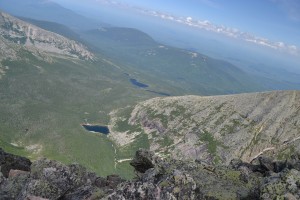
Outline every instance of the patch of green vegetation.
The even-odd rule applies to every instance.
[[[140,126],[138,125],[130,125],[127,120],[129,120],[127,119],[125,120],[121,120],[117,121],[116,126],[113,128],[117,129],[115,130],[119,132],[124,132],[128,131],[128,134],[135,132],[140,132],[142,131]]]
[[[213,155],[217,154],[216,153],[218,142],[213,136],[212,134],[204,130],[202,134],[201,132],[200,139],[201,141],[206,142],[207,142],[207,144],[208,152]]]
[[[129,180],[129,179],[133,179],[131,178],[135,177],[135,173],[133,168],[130,164],[130,161],[124,161],[126,162],[118,163],[116,167],[116,172],[122,177]]]
[[[237,128],[242,126],[242,124],[240,120],[239,119],[235,119],[231,120],[231,122],[233,124],[228,125],[227,123],[221,130],[222,135],[231,134],[235,132]]]
[[[174,144],[174,140],[167,135],[164,135],[162,139],[157,142],[163,147],[167,147],[173,144]]]
[[[220,105],[215,107],[215,110],[218,112],[220,112],[222,108],[226,103],[224,103],[220,104]]]
[[[127,132],[127,134],[130,134],[134,132],[142,132],[141,126],[139,124],[135,125],[130,125],[128,121],[131,115],[132,109],[134,108],[130,107],[125,107],[127,108],[120,109],[117,114],[119,118],[118,119],[113,129],[118,132]]]
[[[220,164],[222,160],[221,159],[217,154],[214,158],[213,163],[216,164]]]
[[[200,125],[204,125],[204,126],[210,122],[213,121],[216,115],[217,113],[218,115],[218,111],[216,110],[211,110],[213,111],[209,112],[209,114],[205,119],[200,122]]]
[[[225,170],[219,170],[218,173],[220,173],[222,178],[226,180],[235,181],[233,182],[238,182],[240,181],[240,177],[241,173],[240,171],[229,170],[223,169]]]
[[[207,144],[207,149],[209,153],[213,156],[213,161],[215,164],[219,164],[221,162],[221,158],[217,155],[217,148],[218,146],[224,148],[224,149],[228,149],[228,147],[223,144],[215,139],[212,134],[205,130],[201,133],[200,134],[200,138],[199,136],[200,141],[198,142],[206,142]]]
[[[278,138],[273,137],[271,140],[271,144],[276,145],[280,142]]]
[[[26,43],[27,37],[23,36],[25,37],[12,37],[4,35],[3,36],[4,38],[9,40],[10,41],[11,41],[18,44],[25,44]]]
[[[186,108],[182,106],[177,104],[179,102],[175,102],[171,105],[169,106],[175,110],[173,110],[171,111],[170,116],[171,120],[174,120],[175,118],[180,116],[185,118],[186,116],[187,118],[186,114]]]
[[[294,154],[296,150],[294,145],[293,145],[291,146],[290,146],[287,148],[279,152],[277,158],[280,160],[290,159],[293,154]]]
[[[142,133],[138,135],[137,135],[134,141],[128,145],[123,147],[119,147],[115,145],[114,145],[117,149],[117,159],[124,159],[133,158],[137,150],[141,148],[148,149],[150,148],[150,145],[147,134],[143,133]],[[128,164],[131,162],[127,161],[126,162],[118,163],[116,172],[126,179],[129,179],[134,177],[134,173],[133,168]]]
[[[170,186],[170,183],[167,181],[163,181],[159,183],[159,186],[162,187],[166,187]]]
[[[161,113],[157,113],[157,111],[155,110],[150,109],[152,108],[146,108],[147,111],[146,111],[150,120],[153,120],[158,119],[161,123],[161,124],[164,128],[168,128],[168,125],[170,119],[171,121],[171,117],[165,114]]]
[[[140,134],[136,136],[134,141],[128,145],[119,149],[118,150],[117,155],[121,158],[125,158],[132,157],[134,156],[136,151],[140,148],[142,148],[149,149],[150,147],[148,136],[147,134],[143,133]]]
[[[227,117],[226,115],[223,115],[219,117],[219,118],[213,123],[217,126],[223,123]],[[221,131],[222,133],[223,128]]]
[[[15,146],[9,143],[4,141],[0,138],[0,147],[3,148],[4,151],[14,154],[26,157],[28,157],[29,153],[26,151],[24,147]]]

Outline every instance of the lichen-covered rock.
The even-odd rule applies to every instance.
[[[120,184],[115,192],[107,197],[110,199],[230,199],[253,198],[257,198],[259,194],[255,190],[260,182],[260,178],[253,176],[249,177],[247,182],[240,178],[241,172],[237,170],[229,169],[222,167],[215,167],[199,162],[191,162],[168,159],[163,160],[151,152],[140,149],[131,163],[139,174],[139,179]]]
[[[29,178],[29,174],[20,174],[20,175],[10,178],[8,178],[1,182],[0,187],[0,199],[2,200],[20,199],[18,198],[20,193],[24,188],[24,186],[27,182]]]
[[[93,184],[97,177],[94,173],[87,172],[87,170],[80,165],[74,164],[67,166],[55,161],[53,161],[46,159],[42,159],[33,163],[31,169],[31,175],[30,179],[25,186],[26,190],[22,192],[21,196],[24,198],[29,195],[32,195],[50,199],[55,199],[62,198],[64,195],[70,199],[70,196],[74,196],[74,195],[83,199],[91,196],[96,187]]]
[[[293,197],[297,199],[300,199],[300,173],[298,170],[292,169],[290,170],[285,170],[279,174],[274,174],[269,177],[265,178],[265,181],[261,187],[261,195],[262,199],[276,199],[274,198],[281,199],[286,199],[289,195],[289,199]]]
[[[20,200],[50,200],[54,199],[67,200],[95,200],[99,199],[120,200],[164,199],[168,200],[183,199],[220,199],[224,200],[229,199],[261,199],[265,200],[274,199],[287,199],[291,200],[300,199],[300,186],[299,155],[293,155],[291,160],[280,161],[265,157],[259,157],[252,164],[243,162],[237,159],[231,161],[230,166],[214,166],[200,160],[192,161],[184,161],[167,158],[163,159],[156,155],[151,151],[139,149],[131,163],[135,169],[138,176],[134,179],[130,181],[125,181],[117,175],[110,175],[105,178],[101,177],[97,177],[94,173],[89,172],[83,167],[77,164],[65,165],[56,161],[45,159],[37,160],[31,165],[30,172],[25,172],[17,170],[11,170],[9,178],[4,177],[0,171],[0,199],[7,200],[15,199]],[[23,161],[16,156],[16,160]]]
[[[65,165],[56,161],[45,159],[41,159],[32,163],[31,168],[29,168],[30,172],[26,172],[18,170],[10,170],[10,174],[9,178],[4,177],[0,172],[0,199],[17,199],[21,200],[28,199],[47,199],[51,200],[54,199],[77,200],[88,199],[98,199],[108,195],[120,182],[125,181],[117,175],[111,175],[106,178],[97,177],[95,173],[88,172],[85,168],[77,164]],[[3,166],[7,166],[12,159],[17,167],[25,161],[21,157],[12,155],[2,152],[2,155],[10,155],[10,159],[4,159]],[[16,162],[20,160],[20,163]]]

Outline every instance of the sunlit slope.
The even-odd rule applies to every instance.
[[[125,149],[131,146],[142,136],[144,137],[144,142],[148,142],[150,149],[164,156],[171,156],[178,159],[200,159],[208,162],[221,163],[228,163],[234,158],[240,158],[245,161],[249,162],[261,154],[269,154],[281,159],[289,156],[299,149],[300,137],[300,105],[299,103],[300,91],[274,91],[274,92],[213,96],[206,97],[202,96],[161,97],[148,100],[140,103],[136,106],[131,108],[127,108],[127,111],[121,110],[113,114],[111,122],[111,126],[114,133],[110,135],[121,147]],[[127,125],[127,132],[121,128]]]
[[[78,162],[103,175],[118,173],[128,177],[132,174],[125,162],[117,165],[115,160],[116,154],[111,141],[104,135],[87,132],[81,127],[81,123],[107,124],[110,119],[108,114],[114,109],[134,104],[139,101],[151,98],[155,94],[139,89],[131,84],[128,77],[121,68],[105,58],[94,55],[83,45],[77,42],[27,23],[9,15],[1,12],[0,25],[0,95],[0,146],[7,151],[28,156],[33,159],[40,157],[46,157],[59,160],[66,163]]]

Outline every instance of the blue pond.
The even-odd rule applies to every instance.
[[[101,133],[106,135],[109,134],[110,131],[109,130],[107,126],[93,125],[82,124],[83,127],[87,130],[93,132]]]
[[[149,86],[143,83],[139,82],[135,79],[130,79],[130,81],[132,84],[141,88],[145,88],[149,87]]]

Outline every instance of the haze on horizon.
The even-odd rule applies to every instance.
[[[300,58],[300,12],[300,2],[296,0],[262,0],[244,1],[232,0],[224,2],[217,0],[208,0],[170,1],[172,0],[161,1],[155,0],[151,1],[143,0],[139,1],[133,0],[89,0],[85,1],[75,0],[53,0],[65,6],[79,11],[96,15],[101,16],[101,11],[114,8],[118,14],[121,8],[123,12],[133,12],[156,17],[164,21],[173,21],[182,24],[210,31],[257,44],[294,55]],[[117,20],[111,20],[113,24]],[[102,18],[109,19],[102,15]],[[130,21],[129,25],[133,25]]]

